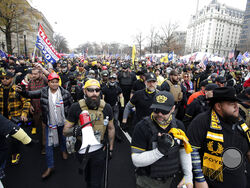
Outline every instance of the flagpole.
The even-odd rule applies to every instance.
[[[36,42],[35,45],[33,52],[32,62],[34,62],[35,58],[36,48]],[[40,23],[38,21],[38,27],[37,31],[39,32]]]
[[[36,44],[33,51],[32,63],[33,61],[34,63],[35,58],[36,46]]]

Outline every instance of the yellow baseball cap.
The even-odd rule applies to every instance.
[[[85,82],[84,88],[86,88],[92,86],[96,86],[100,88],[100,84],[98,80],[94,79],[89,79],[89,80]]]

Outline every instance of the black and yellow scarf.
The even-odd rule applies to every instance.
[[[207,131],[206,140],[206,146],[203,158],[203,164],[202,171],[203,169],[203,174],[213,180],[217,180],[218,181],[223,182],[223,163],[222,156],[224,149],[224,145],[223,147],[224,140],[223,136],[222,127],[220,124],[220,121],[217,115],[214,110],[212,110],[211,115],[211,122],[209,130]],[[247,137],[249,144],[250,142],[250,131],[248,127],[244,122],[240,122],[240,126],[244,131]]]
[[[222,126],[220,125],[220,121],[217,115],[214,110],[212,110],[211,115],[211,122],[209,130],[207,131],[206,140],[206,146],[203,158],[203,165],[202,169],[204,175],[214,180],[218,181],[223,182],[223,171],[222,173],[223,167],[222,154],[224,149],[223,145],[224,141],[222,130]]]

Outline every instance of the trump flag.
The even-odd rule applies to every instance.
[[[36,47],[40,49],[43,55],[44,59],[46,63],[51,63],[53,64],[61,58],[60,54],[56,51],[52,45],[52,44],[45,33],[43,28],[40,24],[39,29],[36,42]]]

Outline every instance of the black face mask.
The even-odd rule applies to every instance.
[[[92,99],[91,97],[85,96],[85,102],[88,108],[92,110],[97,110],[100,104],[100,94],[98,98],[97,96],[97,99]]]

